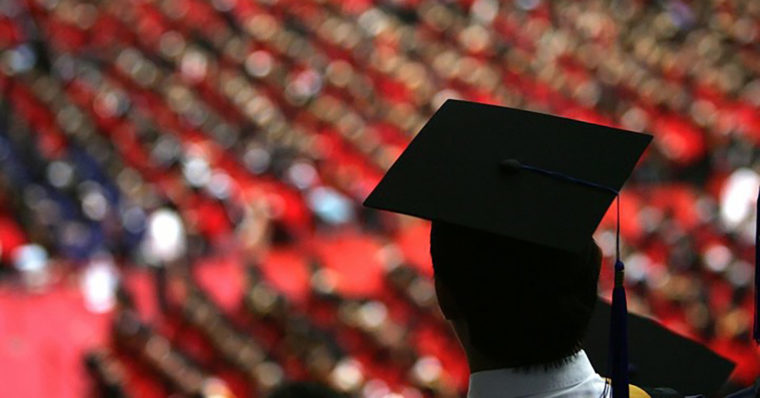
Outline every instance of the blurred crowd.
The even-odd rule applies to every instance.
[[[111,343],[93,348],[82,361],[96,389],[111,396],[162,396],[172,393],[211,397],[259,396],[289,380],[312,380],[367,397],[457,396],[467,389],[467,364],[435,305],[428,248],[428,227],[424,222],[364,209],[360,203],[433,111],[450,97],[500,104],[655,134],[655,140],[621,195],[621,224],[630,308],[704,343],[738,363],[732,382],[745,385],[760,374],[760,353],[751,342],[756,204],[760,175],[760,2],[749,0],[676,1],[408,0],[1,0],[0,7],[0,283],[42,295],[64,275],[77,274],[87,310],[112,316]],[[607,216],[595,236],[609,262],[614,252],[614,217]],[[600,295],[610,296],[611,267],[603,267]]]

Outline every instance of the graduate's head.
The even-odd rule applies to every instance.
[[[430,250],[434,268],[436,289],[441,310],[453,324],[462,343],[472,362],[472,355],[485,356],[488,362],[500,366],[528,366],[555,362],[580,350],[583,338],[596,301],[598,276],[601,262],[600,250],[593,240],[589,239],[585,248],[576,253],[539,245],[490,233],[441,222],[432,222]]]

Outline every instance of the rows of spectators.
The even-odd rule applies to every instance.
[[[223,396],[265,393],[285,380],[312,379],[367,396],[454,396],[466,389],[466,364],[435,308],[427,246],[427,227],[421,222],[362,209],[361,201],[432,112],[447,98],[462,98],[540,111],[655,134],[655,141],[622,194],[622,234],[632,310],[656,317],[669,327],[700,341],[740,363],[732,379],[741,385],[760,375],[760,354],[750,343],[756,191],[760,183],[757,144],[760,134],[760,3],[749,1],[563,1],[519,0],[506,5],[495,0],[417,1],[323,0],[319,1],[165,0],[122,2],[76,0],[0,1],[0,83],[2,106],[0,132],[0,254],[6,281],[43,293],[61,272],[80,273],[89,310],[114,312],[114,344],[90,354],[87,364],[102,387],[128,395],[160,395],[169,391]],[[231,261],[248,274],[246,286],[231,297],[224,286],[199,279],[196,264]],[[129,275],[146,268],[154,274],[161,316],[146,316],[141,306],[130,304]],[[609,261],[614,249],[613,217],[606,217],[596,237]],[[610,295],[610,271],[605,266],[599,293]]]

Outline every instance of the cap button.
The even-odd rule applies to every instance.
[[[522,165],[519,160],[511,158],[507,159],[501,161],[499,165],[502,172],[511,174],[519,171],[522,169]]]

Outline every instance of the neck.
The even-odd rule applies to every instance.
[[[526,363],[525,359],[520,359],[505,357],[496,358],[480,350],[471,344],[469,329],[466,322],[451,320],[450,323],[454,329],[461,346],[465,352],[470,372],[471,373],[482,371],[509,368],[518,368],[523,369],[538,368],[543,369],[561,366],[567,358],[581,350],[579,349],[566,357],[539,363]]]
[[[478,350],[471,349],[469,350],[465,350],[469,367],[471,373],[488,370],[492,370],[506,368],[520,368],[524,366],[524,364],[519,362],[506,359],[495,359],[484,355]]]
[[[486,370],[490,370],[504,368],[512,368],[521,366],[516,361],[500,358],[495,358],[485,354],[471,344],[470,343],[470,337],[469,328],[466,322],[455,320],[450,320],[450,323],[456,334],[461,346],[465,352],[469,368],[471,373]]]

